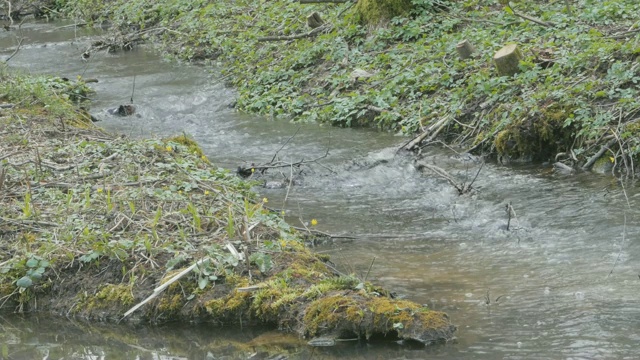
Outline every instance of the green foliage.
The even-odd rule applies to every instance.
[[[41,280],[45,272],[50,267],[50,262],[43,258],[34,254],[28,254],[23,258],[8,264],[5,264],[0,270],[0,274],[4,274],[10,278],[14,278],[16,287],[22,290],[32,287],[36,283]]]

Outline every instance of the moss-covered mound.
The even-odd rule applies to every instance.
[[[414,303],[393,299],[386,292],[352,277],[339,275],[325,258],[309,251],[290,227],[262,205],[249,190],[250,184],[210,163],[194,141],[185,135],[164,139],[134,140],[106,133],[94,127],[88,115],[71,105],[70,99],[86,89],[82,83],[47,78],[13,77],[1,74],[0,81],[0,210],[0,309],[22,311],[47,311],[87,319],[109,320],[134,319],[145,322],[177,320],[229,324],[267,324],[308,337],[328,336],[332,338],[383,335],[415,340],[426,344],[450,339],[455,329],[443,313],[432,311]]]

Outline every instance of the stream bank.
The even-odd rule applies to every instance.
[[[424,141],[413,150],[438,141],[506,162],[558,162],[570,168],[589,170],[599,158],[598,168],[633,177],[640,142],[637,130],[640,68],[637,64],[640,36],[637,28],[640,6],[635,0],[604,2],[592,0],[568,3],[540,1],[505,5],[499,1],[450,1],[440,0],[396,2],[408,8],[398,16],[371,26],[360,8],[350,3],[318,4],[289,1],[192,1],[187,4],[178,0],[100,1],[57,1],[51,9],[89,25],[109,22],[115,31],[98,48],[123,49],[134,45],[136,41],[149,38],[167,54],[188,61],[212,64],[222,69],[223,80],[238,89],[237,108],[244,111],[303,122],[325,122],[342,127],[368,126],[405,134],[425,133]],[[491,59],[502,46],[512,43],[520,45],[522,55],[515,76],[499,76]],[[459,59],[455,46],[466,39],[476,49],[473,57]],[[325,23],[310,31],[305,18],[316,11]]]
[[[104,132],[93,125],[90,114],[70,104],[90,91],[81,80],[2,74],[1,80],[0,142],[6,145],[0,150],[0,199],[4,206],[0,211],[0,308],[23,312],[44,311],[86,320],[119,321],[130,319],[151,324],[172,321],[213,323],[217,325],[267,325],[311,339],[322,338],[324,347],[343,339],[382,337],[414,341],[424,345],[451,340],[455,329],[445,314],[407,300],[396,299],[391,293],[364,280],[338,272],[327,257],[309,252],[293,229],[278,216],[265,208],[268,198],[260,200],[250,190],[251,183],[212,165],[195,141],[185,135],[162,139],[134,140]]]

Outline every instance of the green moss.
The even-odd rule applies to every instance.
[[[201,158],[205,156],[203,151],[196,141],[191,138],[185,134],[177,136],[166,139],[167,142],[171,142],[179,144],[185,146],[188,152],[197,156]]]
[[[161,312],[165,316],[177,313],[185,304],[185,300],[181,291],[180,293],[170,294],[164,294],[160,299],[156,306],[157,311]]]
[[[121,308],[134,304],[134,297],[132,293],[132,285],[116,284],[107,284],[103,286],[93,295],[82,293],[78,295],[76,306],[74,308],[74,312],[90,312],[99,309],[104,309]]]
[[[499,154],[508,154],[508,152],[510,152],[511,145],[509,143],[510,138],[511,140],[511,135],[509,131],[507,130],[501,130],[497,135],[494,140],[494,144]]]
[[[290,286],[288,282],[283,279],[273,280],[267,282],[265,287],[259,290],[255,294],[251,306],[252,311],[260,318],[265,321],[272,321],[277,318],[281,307],[291,302],[301,294],[302,290],[294,286]]]
[[[207,313],[215,317],[227,317],[232,316],[238,312],[248,308],[250,304],[251,298],[250,293],[234,291],[223,298],[218,298],[207,301],[204,305]]]
[[[390,324],[391,326],[396,323],[401,323],[406,327],[412,325],[414,312],[424,309],[416,303],[404,300],[396,300],[385,297],[376,297],[371,299],[370,299],[367,305],[374,315],[373,324],[378,328],[384,328]]]
[[[539,112],[530,114],[521,120],[512,122],[503,130],[498,132],[494,140],[495,147],[499,155],[506,156],[515,159],[530,158],[536,160],[545,161],[551,159],[566,146],[570,145],[569,141],[572,137],[571,127],[565,125],[567,121],[573,118],[573,107],[553,103]]]
[[[130,305],[134,303],[134,298],[132,292],[132,286],[119,284],[118,285],[108,284],[103,287],[96,293],[95,298],[101,301],[111,303],[119,303],[123,305]]]
[[[327,329],[334,329],[341,321],[346,320],[356,323],[363,318],[364,314],[361,309],[357,300],[353,298],[340,295],[333,295],[324,297],[316,300],[311,303],[306,310],[304,318],[304,323],[310,336],[316,336],[320,328]]]
[[[396,16],[407,14],[412,9],[412,2],[409,0],[359,0],[356,5],[356,11],[364,22],[368,24],[376,25],[382,22],[387,21]]]

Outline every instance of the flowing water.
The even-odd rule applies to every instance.
[[[354,272],[415,301],[448,313],[459,328],[456,342],[418,350],[392,344],[345,344],[334,348],[313,350],[291,336],[258,330],[218,331],[202,327],[142,327],[78,324],[65,319],[7,317],[0,319],[0,342],[7,345],[12,359],[49,358],[99,359],[200,359],[243,358],[275,347],[293,354],[291,358],[424,359],[636,359],[640,337],[640,265],[638,188],[627,182],[625,189],[612,177],[590,174],[560,175],[543,166],[514,168],[485,164],[475,182],[476,194],[459,196],[450,184],[430,173],[417,171],[412,159],[394,150],[407,139],[364,129],[340,129],[239,114],[228,107],[236,94],[223,86],[216,71],[164,61],[146,47],[118,54],[97,53],[86,63],[79,56],[86,49],[91,31],[38,23],[23,25],[25,42],[10,63],[13,69],[72,77],[98,78],[92,112],[106,129],[136,136],[191,134],[218,165],[231,169],[270,161],[276,152],[281,160],[291,162],[327,156],[293,171],[297,185],[289,189],[256,189],[275,207],[285,208],[289,222],[295,225],[317,218],[319,230],[343,236],[317,247],[330,255],[345,272]],[[422,161],[442,167],[461,181],[472,181],[480,165],[476,159],[440,149],[427,150]],[[106,110],[129,101],[135,76],[137,116],[122,118],[110,116]],[[16,47],[15,33],[1,32],[0,56],[8,56]],[[291,169],[283,167],[282,174],[271,170],[271,180],[291,176]],[[505,204],[511,203],[515,212],[508,231]]]

